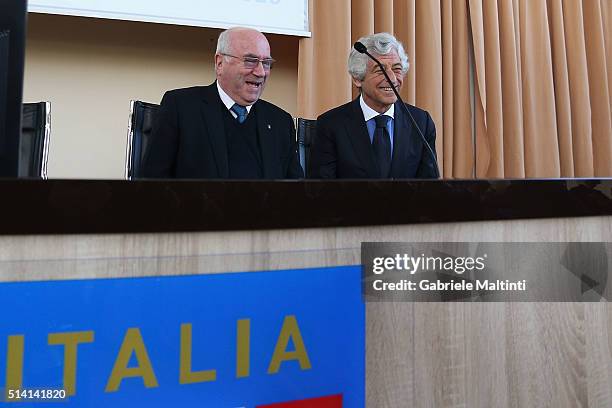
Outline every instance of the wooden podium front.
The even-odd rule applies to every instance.
[[[343,182],[101,181],[1,181],[3,219],[0,228],[0,282],[13,282],[188,275],[282,270],[360,265],[360,242],[612,242],[612,180],[422,181]],[[612,310],[607,303],[366,303],[366,407],[531,407],[610,406],[612,402]]]

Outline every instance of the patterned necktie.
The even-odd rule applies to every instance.
[[[245,122],[247,117],[247,111],[246,107],[239,105],[235,103],[231,108],[231,109],[237,116],[237,121],[241,124]]]
[[[380,115],[375,117],[376,127],[373,137],[373,147],[376,159],[380,172],[379,176],[382,178],[387,178],[390,176],[391,160],[391,142],[389,133],[387,129],[387,125],[391,118],[385,115]]]

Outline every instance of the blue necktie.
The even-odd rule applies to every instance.
[[[237,119],[240,124],[244,123],[246,121],[247,115],[247,111],[246,107],[239,105],[235,103],[231,108],[232,111],[237,115]]]
[[[390,117],[386,115],[380,115],[375,117],[376,127],[373,137],[373,147],[377,163],[378,164],[381,178],[388,178],[390,174],[391,162],[391,145],[390,136],[387,127]]]

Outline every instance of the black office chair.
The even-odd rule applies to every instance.
[[[312,141],[316,133],[316,120],[312,120],[300,118],[296,118],[295,121],[297,137],[299,160],[304,172],[305,177],[309,176],[308,166],[310,159],[310,149]]]
[[[126,179],[130,180],[142,177],[143,169],[143,160],[147,150],[154,120],[159,107],[159,105],[138,101],[130,101],[130,115],[128,127],[125,174]]]
[[[47,179],[47,168],[49,147],[50,131],[50,102],[39,102],[37,103],[24,103],[22,107],[22,132],[20,142],[19,165],[18,176],[25,178],[38,178]]]

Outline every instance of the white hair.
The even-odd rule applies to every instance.
[[[232,27],[231,29],[223,30],[225,31],[221,32],[218,38],[216,52],[218,54],[227,54],[231,53],[230,46],[230,35],[232,30],[234,30]]]
[[[402,65],[402,70],[404,74],[409,71],[409,62],[402,43],[389,33],[377,33],[363,37],[358,40],[367,48],[368,52],[381,56],[389,54],[396,50]],[[359,52],[352,48],[348,59],[348,71],[351,76],[358,80],[363,80],[366,75],[368,56]]]
[[[245,27],[232,27],[221,32],[218,38],[216,52],[218,54],[231,54],[232,52],[230,45],[231,39],[231,34],[235,32],[243,31],[247,31],[256,32],[262,34],[260,31],[251,28]]]

